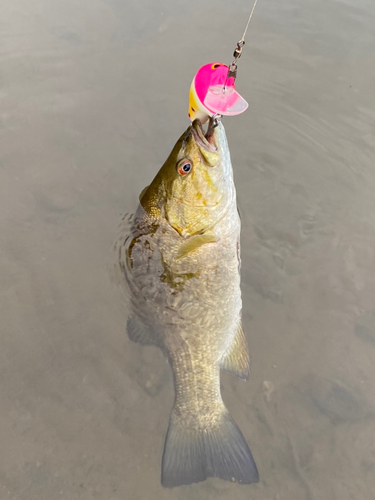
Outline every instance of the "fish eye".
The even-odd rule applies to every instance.
[[[182,159],[177,165],[177,170],[179,174],[183,176],[188,174],[191,172],[192,168],[192,162],[188,159]]]

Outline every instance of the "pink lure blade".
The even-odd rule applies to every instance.
[[[205,107],[214,112],[221,115],[234,116],[243,113],[248,108],[248,104],[239,93],[235,91],[234,86],[230,87],[226,87],[225,92],[223,86],[209,86],[204,102]]]
[[[216,114],[233,116],[243,112],[247,109],[248,104],[235,89],[235,79],[232,77],[228,79],[228,66],[221,63],[210,63],[201,67],[196,74],[191,85],[189,100],[189,117],[192,121],[196,118],[202,119],[202,123],[207,120],[209,116]]]

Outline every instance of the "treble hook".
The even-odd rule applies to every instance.
[[[219,123],[221,120],[221,115],[216,113],[211,117],[210,118],[209,125],[207,131],[205,135],[206,138],[210,138],[209,137],[214,129],[215,128],[219,125]]]

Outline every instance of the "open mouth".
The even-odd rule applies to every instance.
[[[216,152],[217,150],[214,138],[214,132],[215,126],[213,126],[212,118],[210,118],[209,124],[206,132],[205,133],[202,125],[199,119],[194,120],[191,130],[195,140],[199,146],[204,148],[208,151],[212,152]]]

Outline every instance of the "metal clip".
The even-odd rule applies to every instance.
[[[226,84],[229,78],[233,78],[236,79],[237,75],[237,60],[241,57],[242,53],[242,49],[245,44],[245,42],[242,38],[238,43],[237,41],[237,46],[234,51],[233,55],[234,59],[232,63],[229,65],[226,80],[223,89],[224,94],[226,91]]]
[[[245,41],[241,39],[237,44],[237,46],[233,54],[234,60],[232,64],[235,64],[242,54],[242,49],[245,44]]]
[[[226,80],[227,80],[232,77],[235,79],[237,75],[237,65],[233,63],[229,66]]]

